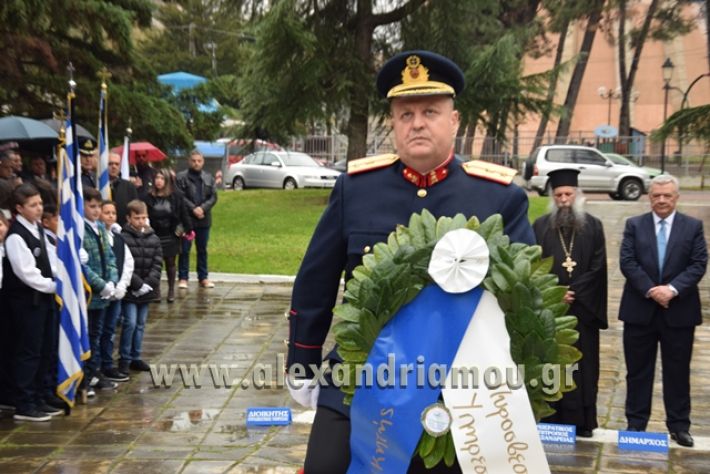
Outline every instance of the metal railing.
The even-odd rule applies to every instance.
[[[570,144],[592,146],[603,152],[617,153],[627,157],[639,165],[660,168],[661,154],[661,143],[652,141],[646,135],[638,135],[608,139],[601,139],[590,132],[576,132],[567,137],[560,139],[551,135],[543,137],[540,144]],[[520,165],[530,154],[535,141],[535,135],[520,134],[517,138],[503,141],[481,136],[471,137],[457,137],[455,145],[456,152],[463,156],[489,161],[520,169]],[[676,140],[668,139],[666,143],[665,167],[668,172],[678,176],[689,176],[710,175],[710,148],[705,144],[697,142],[683,143],[681,156],[677,150],[681,148]],[[286,148],[305,152],[326,163],[333,163],[346,158],[348,137],[340,135],[320,135],[292,137]],[[389,153],[394,151],[390,135],[368,136],[367,155]]]

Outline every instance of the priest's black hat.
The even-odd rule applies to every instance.
[[[578,187],[578,178],[579,170],[573,169],[558,169],[547,173],[547,177],[548,176],[551,188],[554,189],[561,186],[565,186]]]

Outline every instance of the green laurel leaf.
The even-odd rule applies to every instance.
[[[431,280],[427,270],[432,251],[437,241],[452,230],[466,228],[478,232],[486,241],[490,254],[489,270],[483,282],[484,288],[495,295],[503,312],[510,337],[510,352],[515,363],[524,365],[525,382],[532,409],[537,420],[555,413],[549,403],[560,399],[564,393],[575,387],[562,385],[554,392],[543,384],[543,372],[547,366],[569,366],[581,358],[581,352],[573,346],[579,336],[576,316],[567,315],[568,307],[562,300],[567,288],[558,285],[557,277],[549,273],[553,263],[552,258],[542,258],[541,246],[511,243],[503,231],[504,227],[501,215],[493,215],[481,223],[475,216],[467,220],[462,214],[437,219],[426,209],[421,214],[412,214],[408,226],[398,225],[385,242],[377,243],[372,253],[365,255],[361,266],[356,268],[346,286],[344,303],[333,309],[336,320],[333,330],[346,375],[342,387],[345,403],[350,405],[358,380],[357,367],[364,363],[382,328],[403,306],[411,301]],[[427,468],[431,468],[443,461],[449,466],[455,462],[455,449],[451,433],[435,438],[423,432],[416,450]]]

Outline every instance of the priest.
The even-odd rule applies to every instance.
[[[549,213],[537,219],[533,225],[537,243],[542,246],[543,256],[552,256],[554,260],[552,272],[558,276],[560,285],[567,286],[564,302],[570,305],[569,314],[578,317],[579,339],[575,345],[583,354],[577,370],[572,373],[577,389],[564,394],[563,398],[552,405],[557,413],[541,421],[575,425],[579,437],[591,437],[594,429],[598,426],[596,406],[599,372],[599,330],[608,328],[607,311],[607,266],[604,231],[601,221],[583,210],[584,199],[578,185],[578,169],[559,169],[548,173],[552,191]],[[567,371],[560,367],[561,383],[570,383],[563,378]]]

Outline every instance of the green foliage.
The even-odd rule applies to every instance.
[[[680,110],[672,114],[666,121],[663,126],[652,134],[652,139],[658,141],[662,140],[676,133],[682,132],[684,139],[697,139],[706,141],[710,141],[710,105],[703,105],[696,107],[688,108]]]
[[[269,136],[278,140],[303,131],[302,125],[308,120],[324,119],[322,105],[328,102],[322,82],[326,80],[326,63],[333,58],[322,56],[319,50],[319,39],[306,23],[302,15],[297,11],[295,0],[285,0],[276,4],[261,21],[256,31],[256,42],[252,53],[246,62],[240,88],[243,92],[242,106],[245,122],[253,129],[244,131],[247,136],[254,135],[253,128],[258,127],[268,130]]]
[[[482,286],[496,296],[504,314],[511,341],[511,355],[516,364],[525,364],[525,383],[536,420],[555,413],[548,403],[560,399],[563,391],[571,391],[574,387],[562,386],[554,394],[544,391],[541,377],[546,364],[569,365],[580,359],[582,354],[572,345],[577,338],[576,317],[565,315],[569,307],[561,302],[566,289],[557,285],[557,278],[549,273],[552,264],[551,259],[542,259],[541,247],[510,242],[504,233],[501,215],[493,215],[481,223],[474,217],[467,221],[463,215],[436,219],[426,209],[421,214],[412,214],[408,226],[398,226],[385,243],[375,244],[373,253],[367,254],[346,285],[345,303],[334,307],[335,322],[333,330],[348,377],[341,389],[345,395],[345,403],[350,404],[356,387],[356,366],[364,363],[381,329],[401,307],[412,300],[424,286],[432,282],[427,270],[432,251],[438,240],[450,230],[464,227],[477,232],[486,240],[490,253],[490,266]],[[433,440],[425,431],[419,443],[418,453],[429,468],[444,460],[447,465],[453,465],[451,434]]]

